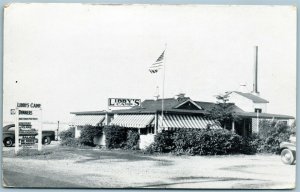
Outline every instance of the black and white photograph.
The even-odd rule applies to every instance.
[[[147,189],[294,189],[296,185],[296,103],[297,7],[292,5],[216,5],[182,4],[109,4],[67,3],[12,3],[4,5],[3,50],[3,107],[2,146],[2,187],[7,188],[44,188]]]

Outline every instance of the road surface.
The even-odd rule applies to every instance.
[[[274,189],[295,188],[296,165],[284,165],[280,160],[279,155],[245,155],[211,156],[175,156],[170,154],[162,155],[146,155],[140,152],[125,151],[119,150],[81,149],[59,148],[53,147],[53,153],[46,155],[41,155],[34,157],[16,157],[13,155],[12,148],[6,150],[3,154],[3,175],[4,179],[3,183],[5,186],[26,187],[75,188],[197,188],[206,189],[215,188],[222,189],[226,188],[231,189]]]

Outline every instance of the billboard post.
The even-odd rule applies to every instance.
[[[38,129],[38,151],[41,151],[42,149],[42,108],[39,109],[40,113],[40,118],[39,116],[40,125]]]
[[[19,150],[19,111],[18,106],[15,111],[15,154],[17,154]]]

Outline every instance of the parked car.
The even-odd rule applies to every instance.
[[[283,163],[291,165],[295,163],[296,161],[296,136],[292,135],[293,136],[290,136],[289,142],[284,142],[280,143],[280,149],[281,159]]]
[[[3,142],[4,146],[8,147],[12,147],[15,142],[15,126],[14,124],[10,124],[3,127]],[[51,141],[55,140],[55,131],[44,131],[43,129],[42,134],[42,144],[46,144],[46,145],[51,143]],[[36,130],[36,135],[38,134]],[[37,140],[36,141],[37,143]]]

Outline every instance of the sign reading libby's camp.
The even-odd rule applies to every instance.
[[[19,149],[19,145],[24,146],[31,146],[35,145],[36,141],[36,136],[37,134],[39,138],[38,147],[39,151],[41,148],[41,125],[42,127],[41,120],[41,104],[37,103],[17,103],[17,106],[15,110],[16,120],[15,139],[15,151],[17,152]]]
[[[108,101],[108,106],[113,107],[127,107],[140,106],[141,104],[141,99],[124,98],[109,98]]]

